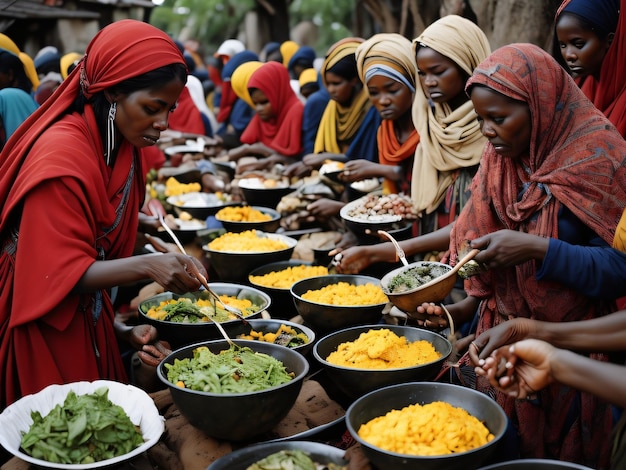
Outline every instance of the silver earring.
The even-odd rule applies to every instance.
[[[109,165],[111,156],[115,142],[115,129],[114,122],[116,114],[116,102],[113,102],[110,107],[108,115],[107,126],[107,134],[106,138],[107,142],[106,153],[106,160],[107,166]]]

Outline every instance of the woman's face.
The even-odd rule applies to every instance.
[[[603,60],[614,36],[610,35],[604,40],[600,40],[596,33],[590,30],[586,27],[574,16],[566,13],[561,15],[558,20],[556,26],[556,33],[561,53],[573,77],[596,76],[599,74]]]
[[[498,154],[503,157],[518,160],[529,156],[532,125],[529,107],[526,103],[511,99],[489,88],[482,86],[472,86],[470,96],[477,114],[482,133],[490,142]]]
[[[251,89],[250,96],[255,105],[255,109],[256,113],[262,121],[268,121],[274,117],[274,113],[270,102],[266,94],[259,89]]]
[[[458,66],[454,61],[432,49],[428,47],[418,47],[416,55],[418,74],[422,87],[427,96],[434,102],[439,103],[448,103],[454,110],[468,100],[464,90],[465,84],[468,77]]]
[[[120,95],[115,98],[117,105],[115,123],[120,133],[133,145],[137,147],[145,147],[157,144],[161,132],[167,129],[169,113],[173,111],[184,84],[179,79],[174,79],[167,84],[159,88],[151,90],[141,90],[125,95]]]
[[[409,88],[404,84],[391,78],[381,75],[374,75],[367,81],[367,86],[370,100],[379,113],[382,119],[389,120],[396,120],[403,116],[408,112],[410,112],[413,100],[413,94]]]
[[[331,98],[332,99],[342,105],[347,106],[350,104],[359,78],[354,78],[350,80],[344,78],[331,72],[326,72],[325,75],[326,87]]]

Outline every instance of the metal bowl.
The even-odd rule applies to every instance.
[[[390,292],[388,285],[394,277],[403,273],[415,267],[431,265],[447,268],[447,271],[452,271],[453,268],[446,264],[432,261],[419,261],[393,270],[383,276],[380,281],[384,292],[396,307],[410,315],[415,312],[418,306],[425,302],[441,302],[452,290],[456,281],[456,272],[452,275],[444,274],[423,285],[403,292],[395,293]]]
[[[281,181],[274,187],[261,187],[258,182],[259,178],[243,178],[237,183],[246,202],[250,205],[273,208],[275,208],[283,197],[294,191],[294,188],[285,182]]]
[[[147,316],[148,310],[164,301],[186,297],[197,299],[211,299],[207,291],[202,290],[183,295],[166,292],[149,298],[140,303],[138,310],[140,318],[147,323],[155,326],[161,339],[168,341],[173,348],[208,340],[222,338],[220,331],[213,322],[193,323],[185,323],[166,321],[154,319]],[[259,306],[259,311],[245,317],[251,319],[258,318],[271,304],[271,298],[265,293],[255,288],[243,285],[228,283],[210,282],[209,285],[213,291],[219,295],[227,295],[236,297],[240,299],[248,299],[254,304]],[[220,323],[224,327],[236,323],[243,323],[238,318]]]
[[[209,248],[209,245],[204,245],[203,249],[208,255],[211,266],[222,281],[237,282],[245,282],[248,278],[250,272],[254,269],[275,261],[285,261],[290,259],[297,243],[297,239],[283,235],[271,233],[257,232],[259,237],[264,237],[271,238],[285,242],[288,246],[284,249],[272,251],[239,252],[233,251],[220,251]]]
[[[239,204],[236,202],[223,200],[213,193],[197,192],[191,192],[174,196],[169,196],[166,201],[174,210],[180,218],[181,213],[187,212],[194,218],[204,220],[218,211],[225,206],[230,205]]]
[[[350,433],[361,446],[362,450],[374,466],[379,470],[395,470],[399,469],[418,470],[450,470],[478,468],[495,454],[498,444],[504,435],[507,425],[508,419],[502,408],[487,395],[472,389],[458,385],[434,382],[412,382],[385,387],[369,393],[357,399],[346,411],[346,424]],[[453,406],[462,408],[485,424],[494,436],[493,440],[478,448],[465,452],[435,456],[420,456],[395,453],[378,448],[364,440],[358,434],[358,429],[364,424],[393,410],[398,410],[413,404],[426,404],[437,401],[447,402]]]
[[[278,272],[290,267],[301,266],[311,266],[314,264],[305,260],[289,259],[291,260],[273,262],[256,268],[249,273],[248,282],[254,287],[267,293],[272,298],[272,309],[271,314],[273,318],[280,318],[289,319],[297,315],[293,299],[290,288],[269,287],[252,281],[251,276],[262,276],[274,272]]]
[[[269,333],[273,333],[277,332],[281,325],[289,326],[299,333],[304,333],[308,339],[307,343],[289,349],[299,352],[301,355],[306,355],[313,347],[316,337],[315,333],[309,328],[303,325],[285,320],[277,319],[253,319],[248,321],[247,325],[242,322],[235,323],[231,322],[224,327],[229,337],[236,338],[240,335],[247,335],[253,330],[258,332]]]
[[[200,230],[206,229],[206,224],[204,220],[194,219],[187,221],[176,218],[175,221],[177,223],[177,227],[171,229],[182,244],[187,244],[193,242],[196,238]],[[168,232],[162,227],[156,229],[156,236],[168,243],[174,243]]]
[[[527,470],[531,468],[534,470],[593,470],[589,467],[569,462],[544,459],[521,459],[510,461],[502,462],[480,468],[479,470]]]
[[[172,364],[177,360],[193,357],[193,350],[200,346],[206,346],[215,354],[230,348],[227,340],[218,340],[186,346],[171,353],[157,366],[157,376],[170,390],[174,404],[192,425],[202,430],[209,436],[230,441],[244,441],[271,430],[285,417],[294,404],[301,390],[303,381],[309,369],[308,362],[300,353],[285,347],[269,343],[233,339],[236,345],[249,348],[256,352],[269,355],[281,361],[289,372],[293,372],[295,376],[290,382],[261,391],[244,393],[220,394],[196,391],[176,386],[167,379],[167,369],[164,364]]]
[[[382,316],[382,311],[386,303],[354,306],[344,306],[318,303],[307,300],[301,296],[310,290],[317,290],[329,285],[335,284],[339,282],[346,282],[353,285],[362,285],[370,283],[380,286],[380,281],[374,277],[362,275],[337,274],[309,278],[294,283],[290,289],[297,311],[302,317],[305,323],[318,333],[333,331],[351,326],[376,323]]]
[[[230,453],[222,457],[210,465],[206,470],[245,470],[258,461],[270,455],[283,450],[299,450],[308,454],[315,463],[322,465],[336,464],[342,466],[347,466],[348,462],[343,457],[345,451],[329,445],[317,442],[301,441],[288,441],[286,442],[274,442],[257,444],[240,449]]]
[[[377,324],[353,327],[335,332],[321,338],[313,347],[313,355],[326,371],[327,375],[344,394],[352,398],[357,398],[374,390],[390,385],[414,381],[426,381],[434,378],[441,369],[443,364],[452,351],[452,345],[447,339],[440,335],[431,331],[409,326]],[[388,329],[398,335],[406,338],[408,342],[413,342],[423,340],[429,341],[441,356],[439,359],[425,364],[402,368],[376,370],[345,367],[330,363],[325,359],[343,343],[355,341],[361,334],[376,329]]]
[[[248,230],[260,230],[266,232],[275,232],[280,226],[280,221],[282,217],[280,213],[274,209],[268,207],[254,206],[250,207],[270,216],[271,220],[252,222],[254,221],[239,221],[225,220],[219,217],[219,211],[216,215],[216,218],[228,232],[232,232],[239,233]],[[241,206],[241,204],[238,205],[233,207]]]

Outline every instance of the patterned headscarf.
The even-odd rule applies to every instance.
[[[499,49],[481,63],[467,83],[467,88],[478,85],[488,87],[508,97],[528,104],[531,117],[530,157],[527,168],[520,162],[499,156],[491,144],[486,144],[479,171],[473,182],[471,200],[456,221],[451,238],[451,258],[455,259],[457,249],[468,240],[501,229],[519,230],[545,237],[558,237],[558,216],[561,205],[565,206],[582,222],[609,244],[613,242],[616,227],[626,204],[626,143],[604,115],[590,102],[563,68],[548,54],[539,47],[528,44],[513,44]],[[511,269],[519,279],[534,279],[535,262],[530,261]],[[526,304],[533,304],[532,288],[517,295],[510,290],[505,296],[512,298],[524,298]],[[472,294],[485,289],[478,276],[471,281],[474,286],[467,292]],[[569,305],[563,308],[564,313],[574,304]],[[515,311],[515,307],[510,306],[508,311]],[[559,298],[567,299],[564,292]]]
[[[472,103],[468,101],[453,111],[447,103],[435,103],[433,110],[419,79],[412,110],[413,120],[420,138],[420,143],[417,147],[413,164],[412,199],[417,211],[434,212],[445,197],[447,189],[454,181],[457,170],[478,165],[486,139],[482,135]],[[471,21],[456,15],[448,15],[436,21],[423,31],[413,42],[414,54],[424,45],[432,49],[451,60],[470,76],[476,66],[491,53],[489,42],[481,29]]]
[[[416,85],[416,66],[411,41],[398,33],[381,33],[373,36],[357,47],[355,54],[358,73],[362,82],[366,85],[370,78],[382,75],[403,84],[415,95]],[[380,164],[396,165],[412,157],[419,142],[419,135],[415,129],[403,144],[399,142],[394,129],[394,122],[383,119],[377,133],[378,155]],[[386,179],[382,185],[385,192],[397,192],[397,186]]]

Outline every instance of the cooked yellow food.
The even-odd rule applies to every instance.
[[[451,405],[445,402],[438,401],[422,405],[416,404],[408,406],[399,410],[392,410],[385,415],[373,419],[362,425],[358,431],[359,436],[369,443],[379,448],[393,452],[410,455],[429,456],[465,452],[484,445],[493,440],[494,436],[483,423],[463,409]]]
[[[248,299],[239,299],[233,296],[221,295],[219,296],[221,303],[217,302],[214,306],[212,301],[207,299],[198,299],[196,300],[184,297],[162,301],[156,306],[150,308],[146,313],[147,316],[157,320],[184,323],[221,322],[236,319],[237,317],[225,309],[223,305],[228,305],[239,309],[245,317],[259,311],[260,307],[254,304]]]
[[[216,212],[216,218],[220,220],[238,222],[259,222],[268,221],[272,219],[271,215],[249,206],[228,206]]]
[[[436,351],[433,345],[429,341],[421,340],[409,343],[405,336],[399,336],[391,330],[385,328],[381,329],[373,329],[363,333],[354,341],[343,343],[325,359],[330,363],[340,366],[367,369],[380,369],[403,368],[431,362],[440,358],[441,354]]]
[[[328,268],[324,266],[316,266],[298,265],[296,266],[290,266],[284,269],[277,271],[273,271],[267,274],[255,276],[253,275],[249,276],[250,282],[262,286],[275,288],[288,289],[296,282],[303,279],[311,277],[326,275],[328,274]]]
[[[303,294],[302,298],[309,301],[324,304],[343,306],[356,306],[373,305],[385,303],[389,300],[380,287],[372,283],[367,283],[360,285],[354,285],[344,281],[329,285],[317,290],[310,290]]]
[[[309,343],[309,339],[305,333],[297,330],[289,325],[281,324],[278,329],[274,332],[269,331],[267,332],[252,330],[247,334],[241,334],[236,337],[240,339],[255,340],[270,343],[283,345],[292,348]]]
[[[171,177],[166,180],[165,185],[165,196],[175,196],[192,192],[198,192],[202,190],[201,184],[196,182],[190,183],[181,183],[173,177]]]
[[[217,251],[236,252],[260,252],[277,251],[286,249],[290,246],[282,240],[266,237],[259,237],[256,230],[248,230],[240,233],[227,232],[209,243],[208,247],[213,250]]]

